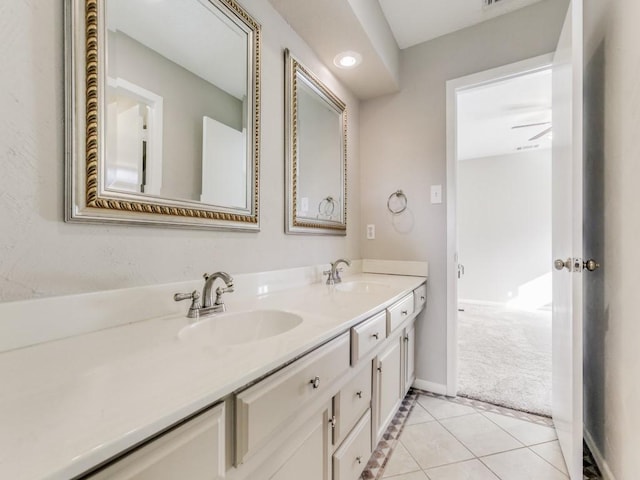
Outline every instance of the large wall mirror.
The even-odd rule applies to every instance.
[[[347,116],[345,104],[314,75],[291,55],[289,51],[285,49],[286,81],[286,99],[287,187],[287,233],[306,234],[346,235],[346,160],[346,150]]]
[[[67,12],[68,143],[66,220],[70,221],[127,222],[159,225],[250,230],[259,230],[259,170],[260,26],[235,0],[72,0]]]

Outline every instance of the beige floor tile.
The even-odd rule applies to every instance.
[[[426,423],[406,426],[401,436],[400,440],[407,450],[423,469],[429,468],[470,459],[473,459],[473,454],[466,448],[449,432],[437,422],[428,422]]]
[[[488,412],[483,413],[483,414],[521,442],[528,446],[536,444],[548,442],[558,439],[554,428],[529,422],[506,416]]]
[[[494,423],[479,413],[477,414],[451,418],[441,420],[440,423],[471,451],[475,456],[483,456],[524,447],[523,444],[518,441]]]
[[[565,474],[568,474],[563,456],[558,441],[558,440],[541,444],[530,447],[533,451]]]
[[[471,407],[432,397],[423,395],[420,395],[417,400],[420,405],[425,408],[427,412],[437,419],[441,419],[446,418],[471,414],[476,413],[475,409]]]
[[[432,480],[501,480],[490,471],[485,465],[478,460],[474,459],[469,461],[462,462],[435,468],[426,470],[428,477]]]
[[[429,414],[420,404],[416,403],[413,409],[407,419],[405,425],[411,425],[435,420],[432,415]]]
[[[397,476],[391,477],[383,477],[385,478],[389,478],[389,480],[429,480],[429,479],[426,474],[422,471],[416,471],[418,472],[414,472]]]
[[[399,442],[393,451],[384,471],[383,478],[395,476],[396,475],[419,471],[420,467],[403,445]]]
[[[502,480],[567,480],[567,476],[559,471],[528,448],[524,448],[480,458],[481,461],[487,466]]]

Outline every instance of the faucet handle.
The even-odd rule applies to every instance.
[[[190,293],[178,293],[174,294],[174,301],[192,300],[187,316],[189,318],[198,318],[201,307],[200,298],[200,293],[195,290]]]
[[[200,293],[196,290],[192,291],[194,292],[188,293],[175,293],[174,296],[174,301],[178,302],[179,301],[187,300],[191,300],[195,302],[199,300],[200,296]]]
[[[225,293],[229,293],[234,292],[234,285],[233,283],[229,283],[224,287],[218,287],[216,290],[216,298],[214,304],[214,305],[218,305],[222,306],[222,311],[226,311],[226,307],[225,307],[223,302],[222,301],[222,295]]]

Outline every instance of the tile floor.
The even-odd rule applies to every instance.
[[[362,477],[394,480],[567,480],[566,470],[554,430],[549,419],[495,407],[491,405],[460,398],[452,399],[413,391],[403,403],[404,413],[400,413],[390,435],[385,435],[391,455],[386,462],[380,457],[380,469]]]

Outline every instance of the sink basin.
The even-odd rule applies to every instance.
[[[286,332],[301,324],[304,319],[300,316],[289,312],[274,310],[257,310],[253,311],[226,313],[217,314],[209,318],[198,321],[181,329],[178,334],[179,340],[217,346],[236,345],[266,339]]]
[[[382,293],[388,290],[389,288],[388,284],[374,282],[360,281],[351,281],[349,282],[341,283],[335,285],[335,289],[339,291],[345,292],[356,293]]]

